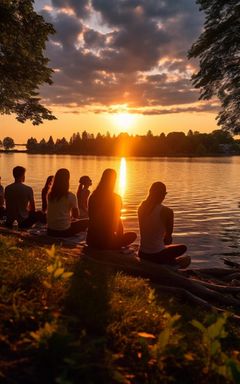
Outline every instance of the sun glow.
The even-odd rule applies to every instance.
[[[111,120],[113,121],[114,126],[121,130],[127,130],[133,127],[134,123],[135,123],[136,119],[134,114],[124,113],[116,113],[111,116]]]
[[[123,197],[125,193],[126,189],[126,184],[127,179],[126,174],[126,160],[125,158],[121,158],[120,164],[119,175],[118,191],[121,196]]]

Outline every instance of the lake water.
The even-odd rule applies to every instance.
[[[41,208],[40,194],[47,176],[55,173],[57,169],[62,167],[70,169],[71,175],[71,191],[75,192],[77,189],[79,177],[85,174],[90,176],[93,181],[92,190],[97,185],[104,168],[114,168],[120,176],[117,185],[117,191],[122,194],[124,207],[123,215],[125,229],[138,231],[136,208],[145,197],[152,182],[160,180],[166,184],[168,193],[164,203],[174,209],[175,215],[174,242],[185,243],[188,247],[188,253],[191,257],[195,266],[224,266],[221,257],[231,255],[239,260],[240,238],[240,157],[202,158],[131,158],[124,160],[120,158],[98,157],[90,157],[51,155],[31,155],[23,153],[9,153],[7,154],[0,154],[2,183],[5,186],[12,181],[12,168],[17,165],[22,165],[27,169],[26,178],[26,184],[33,186],[37,207]]]

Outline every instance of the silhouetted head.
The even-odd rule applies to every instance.
[[[113,193],[115,187],[116,179],[117,175],[115,170],[108,168],[110,169],[105,169],[103,173],[100,181],[97,187],[97,190],[100,191],[100,190],[105,192],[108,193]]]
[[[70,174],[68,170],[64,168],[61,168],[56,172],[50,194],[49,195],[49,199],[51,200],[55,199],[59,200],[61,197],[66,196],[68,195],[69,187]]]
[[[99,184],[98,187],[102,187],[100,188],[110,191],[108,192],[113,192],[114,190],[117,177],[117,174],[115,170],[110,168],[108,168],[104,170]]]
[[[164,199],[167,192],[166,191],[166,186],[164,183],[160,182],[156,182],[152,184],[149,191],[149,198],[153,201],[157,203],[161,203]]]
[[[149,194],[145,201],[143,201],[143,202],[139,208],[140,215],[142,213],[146,214],[150,214],[151,212],[157,204],[161,204],[165,197],[167,193],[165,184],[161,182],[156,182],[151,185],[149,192]]]
[[[85,186],[88,187],[92,185],[92,181],[89,176],[84,175],[86,176],[81,176],[79,180],[79,182],[81,186]]]
[[[17,166],[13,168],[13,176],[16,182],[24,182],[25,180],[25,175],[26,169],[24,167],[20,166]]]
[[[46,188],[48,191],[51,186],[53,182],[54,177],[55,176],[52,175],[48,176],[44,187],[45,190]]]

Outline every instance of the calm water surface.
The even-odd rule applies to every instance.
[[[67,156],[55,155],[33,155],[13,153],[14,154],[0,154],[1,164],[0,173],[2,177],[2,184],[5,186],[12,181],[12,168],[17,165],[23,165],[27,170],[25,182],[33,187],[37,205],[40,209],[40,194],[47,176],[55,173],[58,168],[63,167],[68,168],[71,173],[71,189],[74,193],[77,189],[79,177],[85,174],[89,175],[93,181],[93,190],[97,184],[104,169],[110,167],[115,169],[119,176],[117,190],[122,194],[124,206],[123,215],[125,228],[138,231],[137,217],[136,213],[137,207],[145,197],[152,182],[160,180],[166,184],[168,192],[165,203],[174,209],[175,217],[174,242],[184,242],[188,247],[188,252],[196,266],[222,266],[221,257],[231,255],[240,260],[240,210],[239,206],[240,198],[240,157],[202,158],[130,158],[125,161],[120,158]]]

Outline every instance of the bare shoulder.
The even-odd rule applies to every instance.
[[[68,194],[68,198],[71,199],[75,199],[76,197],[76,196],[73,192],[69,191]]]
[[[118,209],[121,209],[122,205],[122,201],[121,196],[115,193],[114,192],[114,197],[113,199],[115,207],[118,207]]]
[[[172,209],[168,207],[163,205],[162,208],[162,213],[163,213],[165,217],[173,217],[174,214],[173,209]]]
[[[114,197],[117,202],[121,202],[122,201],[121,196],[115,193],[114,192]]]

